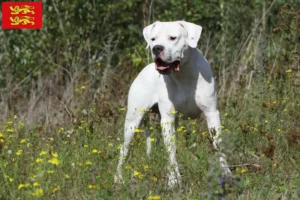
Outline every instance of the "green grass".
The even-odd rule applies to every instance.
[[[219,185],[220,179],[216,162],[216,156],[207,133],[206,123],[203,116],[197,120],[180,120],[177,132],[177,155],[183,179],[182,186],[173,190],[168,190],[166,186],[167,159],[159,129],[154,121],[144,123],[142,127],[144,133],[137,133],[131,146],[130,154],[124,165],[124,185],[114,185],[113,180],[119,155],[119,149],[123,139],[123,127],[125,111],[121,109],[119,113],[121,117],[116,120],[103,120],[97,112],[97,108],[86,106],[89,114],[75,119],[76,123],[70,123],[63,127],[58,127],[50,131],[40,127],[26,126],[16,115],[1,124],[1,148],[0,171],[2,177],[0,181],[0,195],[2,199],[149,199],[154,198],[167,199],[218,199],[219,195],[230,199],[276,199],[280,198],[293,199],[300,199],[300,147],[300,130],[299,126],[300,110],[299,88],[293,85],[295,77],[292,73],[287,73],[286,79],[275,80],[254,76],[251,90],[241,89],[234,95],[221,97],[219,102],[223,127],[223,134],[227,147],[228,160],[233,170],[234,184]],[[151,157],[146,157],[145,131],[152,131],[153,145]],[[91,121],[99,121],[92,125]]]

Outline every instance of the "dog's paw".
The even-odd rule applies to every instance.
[[[182,185],[181,184],[181,178],[180,174],[176,174],[173,172],[171,172],[168,176],[168,187],[169,189],[173,189],[174,187]]]
[[[222,169],[221,174],[222,172],[222,177],[223,177],[226,183],[231,183],[233,180],[233,176],[231,170],[227,167],[223,168]]]
[[[124,183],[123,179],[121,175],[115,175],[114,178],[114,183],[117,184],[123,184]]]
[[[222,168],[222,173],[224,177],[231,177],[232,175],[232,173],[230,169],[228,168],[230,167],[226,167]]]

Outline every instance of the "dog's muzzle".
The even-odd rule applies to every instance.
[[[181,61],[177,60],[173,62],[169,62],[165,61],[162,59],[164,51],[164,46],[160,45],[156,45],[152,48],[152,52],[154,55],[154,61],[156,66],[156,70],[161,74],[171,74],[172,72],[176,72],[180,71],[180,62]]]

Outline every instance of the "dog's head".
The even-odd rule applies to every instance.
[[[180,66],[184,59],[184,53],[189,47],[196,48],[199,39],[202,31],[202,27],[195,24],[183,21],[169,22],[160,22],[158,21],[144,28],[143,33],[145,39],[147,43],[147,47],[151,47],[152,56],[156,66],[156,70],[162,74],[168,74],[180,71]]]

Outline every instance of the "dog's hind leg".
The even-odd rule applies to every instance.
[[[117,173],[115,177],[115,183],[123,182],[122,173],[122,168],[124,161],[127,157],[130,143],[135,133],[140,124],[144,114],[155,102],[157,98],[153,91],[153,87],[149,87],[149,86],[145,84],[141,78],[137,78],[132,85],[129,92],[128,101],[127,111],[126,115],[124,131],[124,141],[123,145],[120,150],[120,156],[117,168]]]
[[[151,136],[150,138],[151,134],[150,130],[147,130],[146,135],[146,148],[147,156],[150,156],[151,152]]]
[[[135,133],[135,129],[138,128],[140,123],[143,116],[142,112],[140,113],[134,112],[136,113],[127,112],[127,114],[125,124],[124,137],[124,141],[123,145],[120,150],[120,156],[117,168],[117,173],[115,177],[115,182],[123,182],[122,173],[122,169],[123,163],[126,158],[128,154],[129,146]]]

